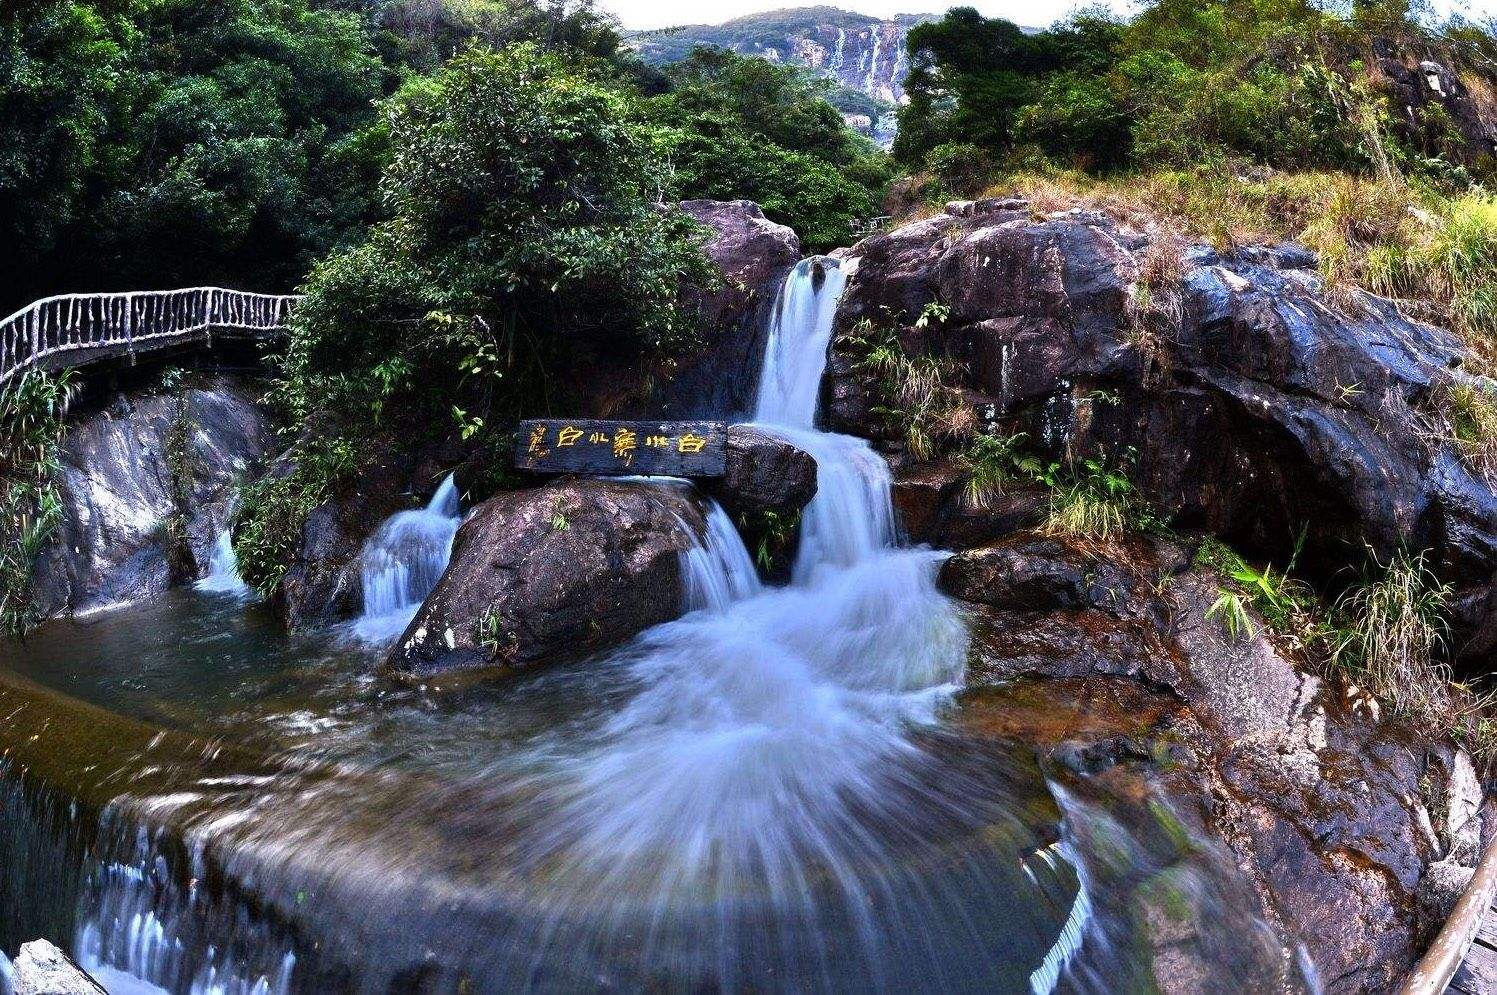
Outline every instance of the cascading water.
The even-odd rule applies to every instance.
[[[239,573],[237,557],[232,544],[232,538],[230,530],[226,528],[218,535],[210,559],[208,573],[194,585],[200,590],[246,597],[250,590]]]
[[[788,587],[764,587],[726,513],[710,505],[704,536],[682,558],[684,616],[601,658],[439,695],[371,679],[367,655],[310,636],[291,639],[240,604],[185,592],[14,648],[0,643],[1,743],[0,822],[0,911],[26,909],[25,935],[70,938],[81,961],[131,992],[255,995],[321,992],[576,990],[1105,991],[1141,988],[1125,878],[1159,847],[1151,842],[1093,893],[1082,882],[1117,834],[1069,832],[1076,803],[1048,789],[1030,746],[969,735],[945,716],[963,680],[968,634],[933,580],[943,553],[900,546],[887,466],[865,441],[814,430],[817,396],[844,272],[835,259],[802,262],[781,291],[755,417],[817,458],[818,493],[803,515],[800,548]],[[449,479],[426,509],[393,516],[370,541],[364,565],[369,616],[393,633],[442,571],[458,521],[457,493]],[[39,801],[5,764],[35,768],[39,783],[96,786],[83,806],[52,790]],[[35,682],[57,682],[90,704],[49,699]]]
[[[707,510],[706,532],[700,542],[682,554],[683,594],[685,608],[689,611],[701,609],[723,610],[733,603],[762,592],[762,586],[751,557],[726,511],[716,501],[710,501]]]
[[[402,633],[427,595],[433,590],[449,562],[453,538],[461,521],[460,499],[453,476],[449,475],[441,484],[425,508],[400,512],[388,519],[364,545],[361,569],[363,613],[353,624],[353,632],[364,642],[381,643],[390,641]]]

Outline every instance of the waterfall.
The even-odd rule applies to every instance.
[[[210,559],[208,573],[195,584],[199,590],[243,596],[249,595],[249,589],[239,573],[237,557],[232,544],[231,531],[226,527],[217,537]]]
[[[693,547],[682,554],[682,569],[684,589],[684,606],[688,612],[701,609],[721,611],[736,602],[761,592],[762,586],[750,555],[726,511],[714,500],[708,504],[706,533]]]
[[[353,632],[362,641],[373,643],[389,642],[404,630],[427,595],[433,590],[449,563],[453,538],[461,521],[460,501],[453,475],[447,476],[425,508],[400,512],[387,519],[366,543],[362,553],[361,574],[364,613],[353,625]]]
[[[814,422],[823,372],[837,305],[846,283],[846,275],[837,261],[826,257],[814,257],[801,261],[787,277],[774,312],[761,372],[754,421],[793,428],[810,428]]]
[[[4,952],[0,950],[0,995],[12,995],[14,988],[14,972],[11,962]]]
[[[880,26],[875,26],[873,30],[873,46],[867,75],[864,85],[864,92],[871,96],[876,96],[874,88],[877,77],[877,70],[882,42],[882,30]]]

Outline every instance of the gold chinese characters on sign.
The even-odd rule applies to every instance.
[[[666,423],[540,420],[523,422],[516,438],[516,466],[534,471],[606,474],[639,474],[699,477],[721,476],[725,467],[726,427],[720,423],[698,422]]]

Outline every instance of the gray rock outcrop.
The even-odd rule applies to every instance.
[[[35,594],[39,609],[46,615],[85,611],[161,593],[174,583],[190,581],[206,569],[218,534],[226,525],[237,485],[263,457],[273,438],[269,424],[250,397],[225,381],[209,387],[116,400],[111,406],[68,427],[61,453],[62,522],[35,567]],[[174,434],[179,441],[179,454],[171,455]]]
[[[1021,201],[998,199],[960,204],[958,214],[935,216],[868,239],[850,251],[857,264],[838,316],[841,336],[825,388],[824,409],[834,429],[877,439],[886,432],[862,375],[848,359],[848,333],[861,318],[893,322],[906,351],[949,358],[985,420],[1020,433],[1047,459],[1078,457],[1130,464],[1129,474],[1159,509],[1180,527],[1206,530],[1283,563],[1303,529],[1306,543],[1300,566],[1326,577],[1345,567],[1347,551],[1369,547],[1383,558],[1402,548],[1430,550],[1435,570],[1455,588],[1455,643],[1468,658],[1481,659],[1497,645],[1497,491],[1438,436],[1440,387],[1460,378],[1469,353],[1451,333],[1411,320],[1387,300],[1356,292],[1350,301],[1329,297],[1309,253],[1295,245],[1249,249],[1225,256],[1206,246],[1181,246],[1128,228],[1097,212],[1070,211],[1036,219]],[[945,322],[916,322],[931,302],[950,309]]]

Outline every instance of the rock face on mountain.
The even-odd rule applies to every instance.
[[[830,7],[811,7],[749,15],[717,25],[692,25],[660,31],[637,32],[626,40],[645,60],[655,64],[670,62],[686,57],[696,45],[724,47],[741,54],[802,67],[890,106],[904,99],[903,85],[909,69],[906,39],[910,28],[924,21],[936,19],[936,15],[900,15],[887,21]]]
[[[1371,43],[1376,57],[1373,64],[1374,76],[1393,106],[1404,112],[1395,120],[1416,146],[1420,143],[1422,130],[1435,120],[1440,123],[1434,127],[1449,128],[1459,134],[1465,153],[1458,158],[1467,166],[1475,166],[1497,154],[1497,110],[1488,99],[1479,99],[1459,73],[1446,64],[1439,53],[1418,51],[1392,39],[1378,38]],[[1485,88],[1485,83],[1475,82],[1479,89]]]
[[[153,595],[197,577],[207,568],[219,532],[226,527],[237,482],[265,453],[272,439],[271,428],[250,397],[226,381],[209,386],[133,397],[121,395],[108,408],[69,427],[61,450],[63,516],[55,537],[40,556],[35,569],[35,603],[44,616],[83,611]]]
[[[1036,218],[1021,200],[954,204],[947,213],[865,240],[848,253],[858,263],[838,315],[841,351],[857,321],[893,322],[906,350],[948,358],[985,418],[1025,438],[1046,457],[1094,457],[1126,468],[1147,496],[1180,526],[1208,531],[1283,563],[1303,533],[1305,567],[1329,576],[1365,545],[1382,558],[1401,548],[1429,551],[1438,574],[1455,587],[1456,643],[1472,659],[1490,653],[1497,638],[1492,592],[1497,576],[1497,492],[1441,440],[1440,390],[1461,377],[1465,352],[1453,334],[1407,319],[1389,302],[1360,292],[1336,300],[1327,295],[1311,254],[1294,244],[1221,255],[1207,246],[1176,244],[1123,227],[1102,213],[1074,211]],[[824,409],[834,429],[875,437],[882,431],[865,385],[846,358],[830,364]],[[916,318],[931,301],[950,309],[947,321],[916,328]]]
[[[577,658],[621,642],[652,625],[672,619],[683,611],[681,553],[695,546],[706,527],[701,509],[688,488],[593,479],[562,479],[537,489],[500,494],[479,506],[457,532],[449,567],[393,650],[388,663],[398,673],[421,679],[462,670],[528,667],[565,658]]]
[[[1117,765],[1130,768],[1180,818],[1223,843],[1261,896],[1259,913],[1281,938],[1243,965],[1256,981],[1219,977],[1184,990],[1299,990],[1291,979],[1299,967],[1283,952],[1301,949],[1327,992],[1390,991],[1428,941],[1428,927],[1448,915],[1458,889],[1428,887],[1446,869],[1468,875],[1479,847],[1481,791],[1467,757],[1447,746],[1418,744],[1357,701],[1348,702],[1262,634],[1233,637],[1207,612],[1220,587],[1216,577],[1191,565],[1190,551],[1170,543],[1135,540],[1120,548],[1100,548],[1021,531],[993,545],[960,553],[943,566],[940,585],[963,602],[973,636],[963,723],[1014,722],[1003,689],[1034,680],[1047,708],[1048,754],[1064,785],[1066,770],[1094,777]],[[1156,970],[1166,991],[1192,977],[1186,966],[1220,971],[1226,962],[1192,960],[1187,944]],[[1080,697],[1078,714],[1069,720],[1055,701],[1069,693]],[[1109,700],[1129,702],[1109,721]],[[1244,937],[1244,951],[1265,947]],[[1421,918],[1415,911],[1422,903],[1434,906]],[[1111,883],[1098,893],[1116,899]]]

